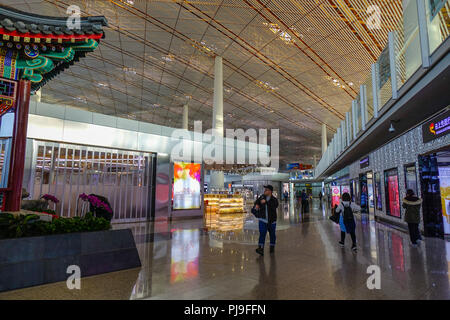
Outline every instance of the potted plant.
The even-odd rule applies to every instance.
[[[87,209],[87,205],[89,205],[89,211],[94,213],[96,217],[102,217],[109,221],[112,220],[113,212],[110,205],[108,199],[102,196],[93,194],[87,195],[85,193],[81,193],[78,198],[85,202],[82,206],[82,216]]]

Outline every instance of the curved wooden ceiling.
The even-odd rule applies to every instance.
[[[327,124],[329,139],[336,130],[359,90],[359,86],[368,78],[371,66],[387,43],[387,35],[401,19],[401,0],[207,0],[203,1],[85,0],[2,0],[20,10],[49,15],[65,16],[68,5],[79,5],[83,15],[105,15],[110,26],[105,29],[106,36],[96,53],[91,54],[76,66],[43,89],[42,100],[51,103],[63,103],[98,112],[174,127],[181,126],[182,105],[189,99],[189,121],[202,120],[204,129],[211,127],[212,114],[214,55],[222,55],[224,66],[224,118],[226,128],[280,128],[281,162],[294,161],[312,164],[314,155],[320,158],[320,141],[321,124]],[[381,11],[382,23],[380,29],[370,29],[366,23],[370,16],[366,9],[371,5],[377,5]]]

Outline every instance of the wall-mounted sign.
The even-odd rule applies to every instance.
[[[360,169],[366,168],[369,167],[369,157],[366,157],[360,160]]]
[[[450,132],[450,109],[445,112],[437,116],[423,124],[422,127],[423,142],[425,143],[431,141],[435,139],[443,136]]]

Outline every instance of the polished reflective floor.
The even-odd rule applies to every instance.
[[[265,257],[260,257],[254,252],[258,237],[257,223],[251,215],[246,218],[243,231],[224,233],[203,231],[203,220],[186,220],[169,223],[165,221],[160,222],[122,225],[115,225],[114,228],[132,228],[143,266],[139,269],[126,270],[82,279],[81,290],[68,290],[64,282],[0,293],[0,299],[450,299],[450,279],[449,274],[450,242],[435,238],[426,238],[418,248],[411,247],[407,234],[385,225],[370,221],[366,215],[357,217],[357,231],[358,253],[350,251],[351,241],[349,236],[343,249],[338,244],[340,233],[339,227],[326,218],[329,214],[317,201],[312,204],[310,213],[302,214],[298,205],[281,202],[278,216],[276,252],[271,255],[266,247]],[[369,276],[367,270],[370,265],[378,265],[380,272],[380,289],[369,289],[367,283]]]

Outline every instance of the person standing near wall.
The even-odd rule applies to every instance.
[[[416,242],[421,240],[419,228],[420,218],[420,208],[422,203],[422,199],[418,198],[414,193],[413,189],[407,189],[406,196],[403,200],[402,207],[406,209],[405,214],[405,222],[407,222],[411,241],[413,246],[415,247],[419,244]]]

